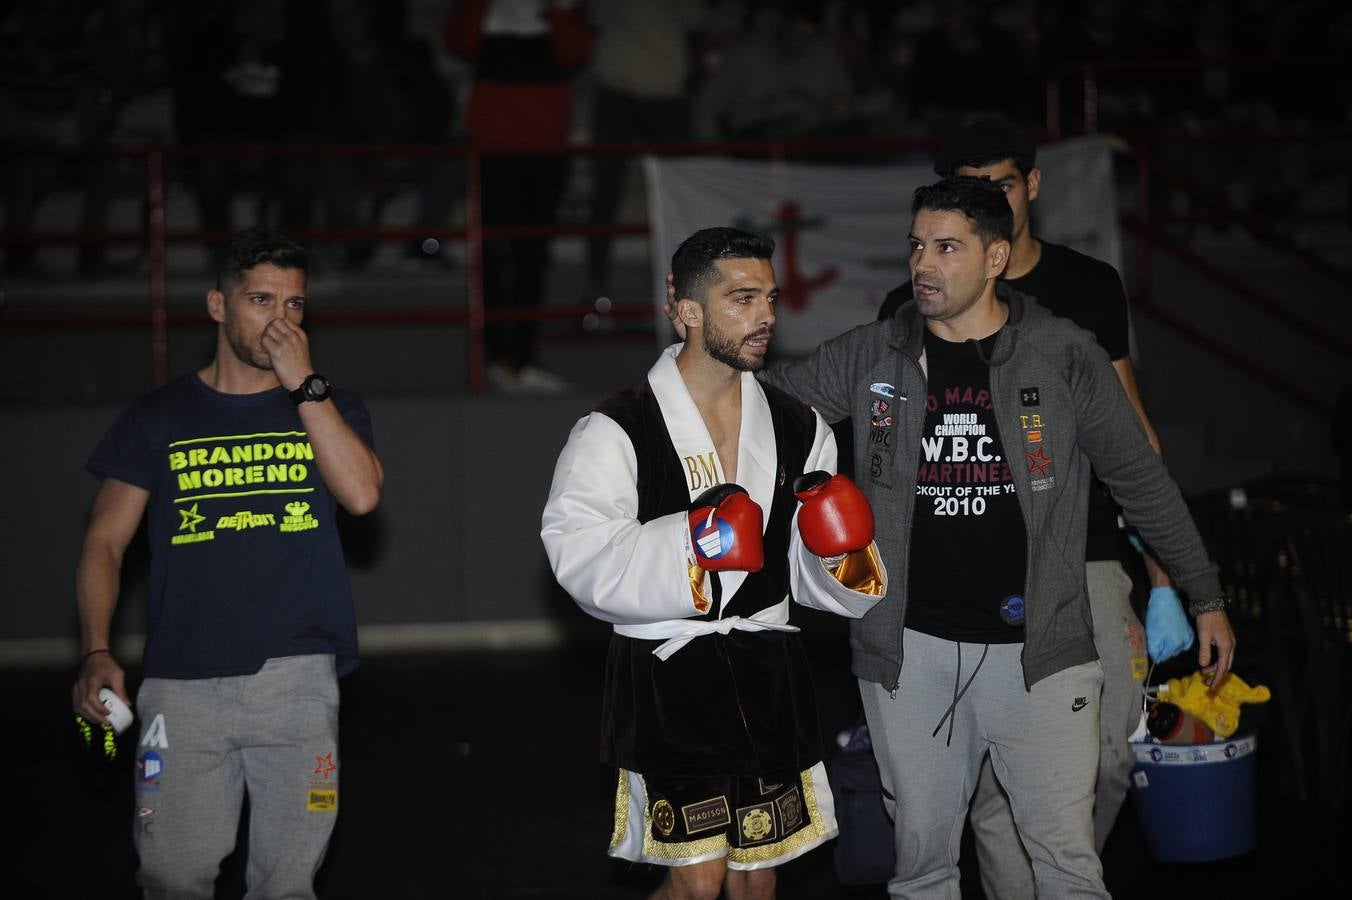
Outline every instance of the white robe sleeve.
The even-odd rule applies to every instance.
[[[841,584],[825,566],[820,558],[807,549],[801,540],[795,511],[789,553],[791,591],[796,602],[804,606],[852,618],[860,618],[885,596],[887,587],[887,573],[879,561],[883,579],[883,593],[881,597],[852,590]],[[834,474],[837,470],[837,450],[834,434],[820,414],[816,414],[817,427],[812,449],[805,464],[804,472],[822,470]]]
[[[641,524],[638,520],[637,463],[633,446],[622,428],[605,414],[593,413],[576,423],[560,456],[542,518],[541,537],[555,577],[585,612],[608,623],[639,624],[698,616],[692,595],[688,565],[689,529],[686,512],[673,513]]]

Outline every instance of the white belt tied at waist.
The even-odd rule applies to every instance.
[[[652,651],[654,655],[664,661],[681,649],[695,637],[715,633],[727,635],[733,630],[754,631],[769,630],[783,632],[798,632],[800,628],[788,624],[789,602],[787,598],[775,606],[763,609],[748,617],[733,616],[716,620],[671,620],[641,624],[617,624],[612,627],[616,633],[633,638],[649,640],[667,640]]]

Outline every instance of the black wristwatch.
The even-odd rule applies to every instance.
[[[332,391],[332,384],[321,374],[313,373],[305,377],[298,389],[291,391],[289,395],[294,405],[298,406],[302,403],[308,401],[322,401],[330,399]]]

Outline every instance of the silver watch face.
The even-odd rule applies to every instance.
[[[316,399],[325,397],[328,393],[328,385],[324,378],[319,376],[313,376],[305,383],[305,392],[311,397]]]

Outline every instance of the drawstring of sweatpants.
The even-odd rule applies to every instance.
[[[956,718],[955,711],[958,703],[970,687],[983,664],[989,650],[989,644],[983,645],[983,652],[979,661],[965,684],[959,691],[958,684],[961,678],[961,643],[957,642],[958,663],[955,674],[954,699],[933,731],[931,737],[937,736],[937,732],[942,728],[946,719],[949,723],[949,728],[946,740],[946,746],[951,746],[951,739]]]

